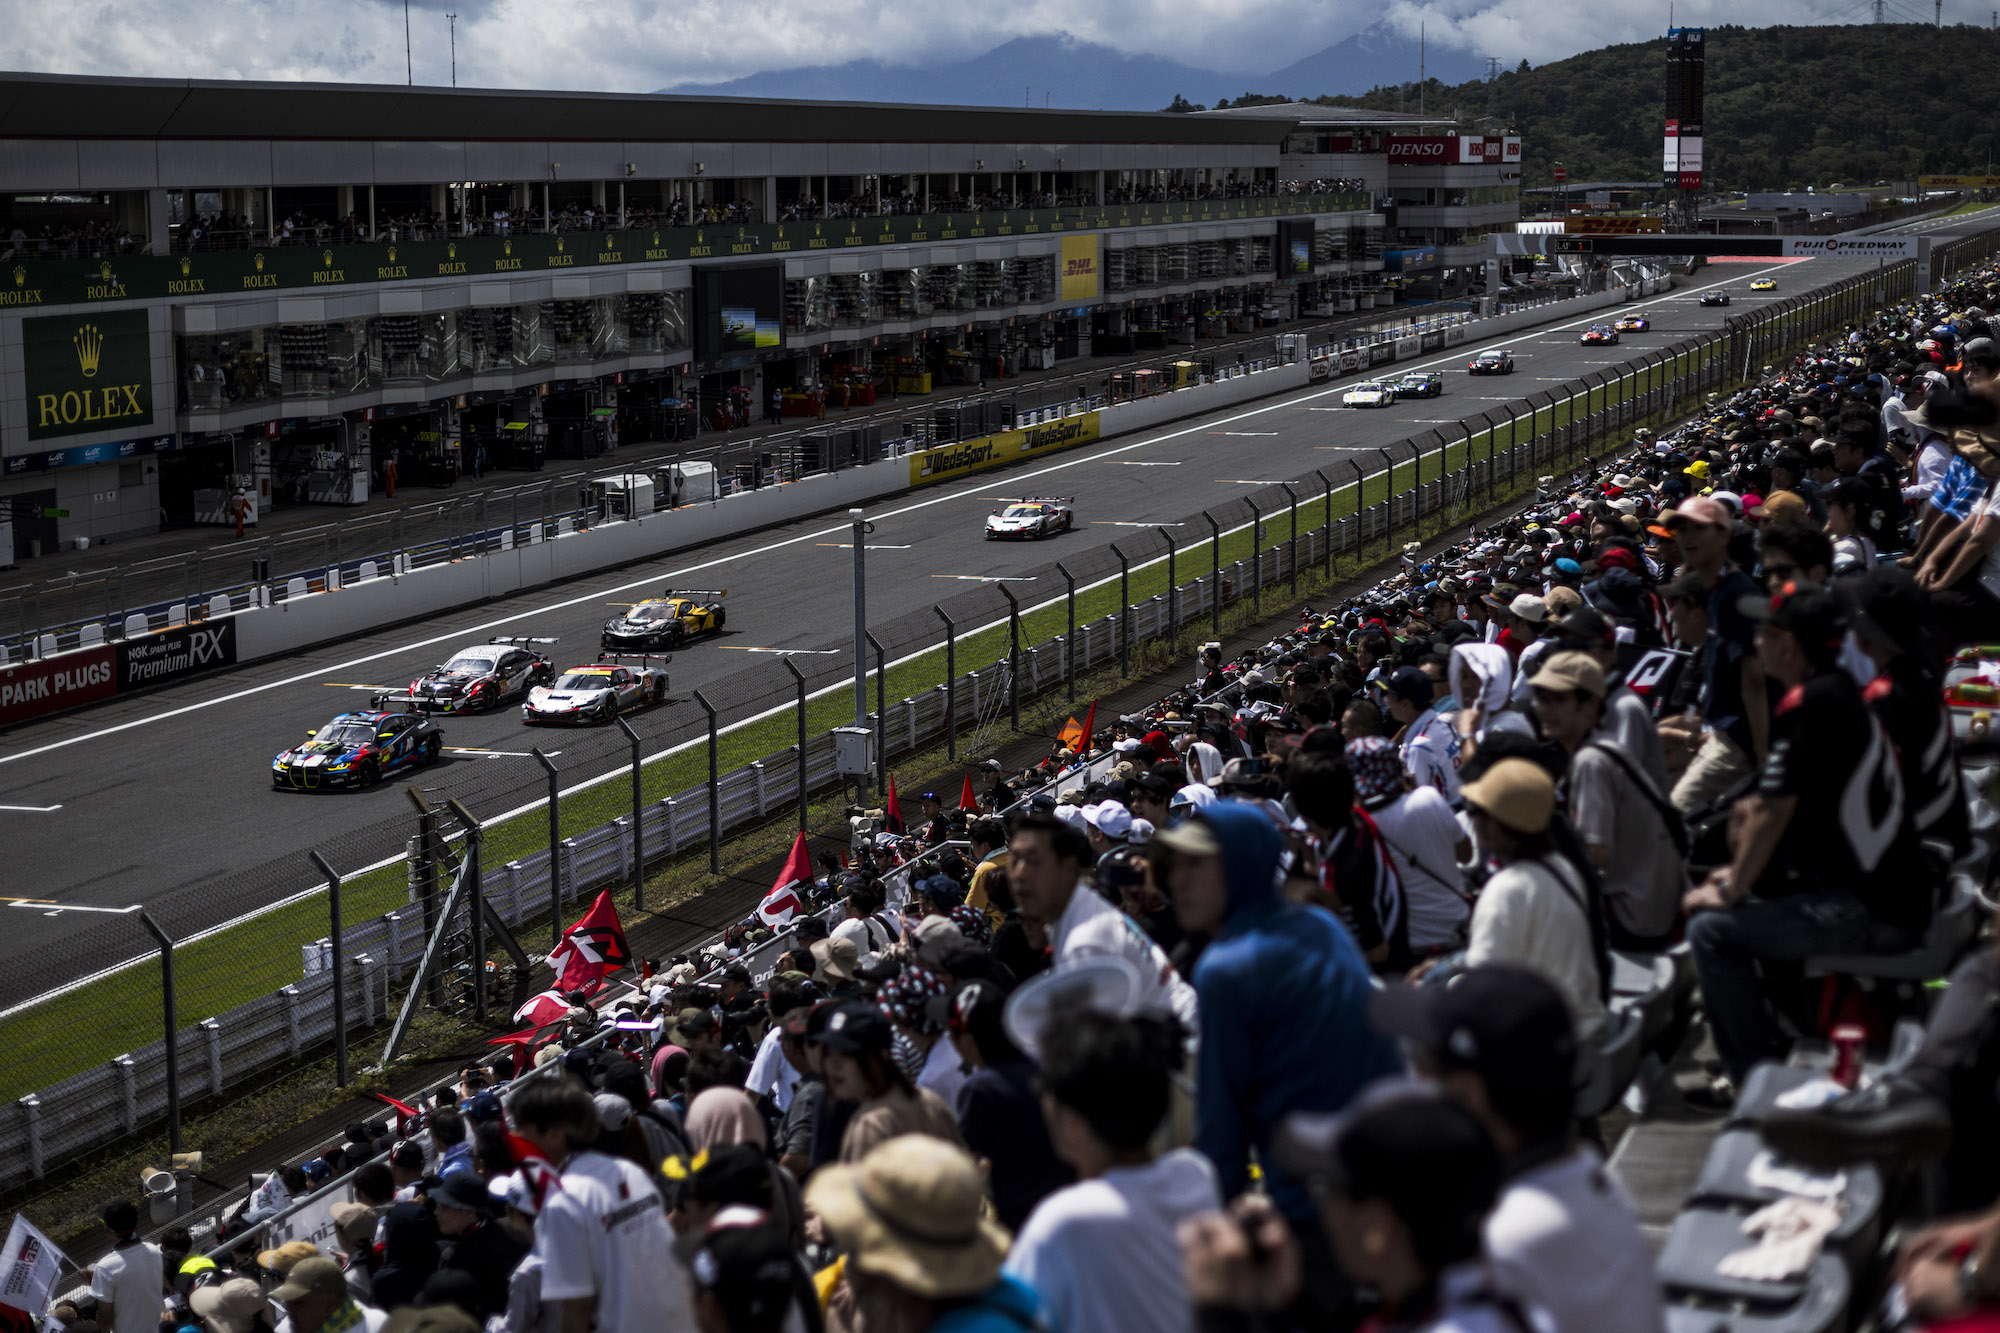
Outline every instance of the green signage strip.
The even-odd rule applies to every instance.
[[[104,260],[27,260],[0,268],[0,308],[336,287],[448,277],[471,277],[696,259],[759,256],[1167,225],[1186,225],[1367,210],[1370,201],[1362,192],[986,213],[905,215],[874,218],[469,238],[387,244],[298,245],[168,256],[127,256]]]
[[[152,372],[148,309],[93,311],[67,317],[31,318],[23,321],[24,355],[29,440],[42,440],[116,429],[126,430],[146,427],[152,422]]]
[[[71,517],[71,511],[63,508],[50,508],[44,507],[41,515],[45,519],[61,519]]]

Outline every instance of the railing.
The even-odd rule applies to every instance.
[[[1218,623],[1223,608],[1298,579],[1301,568],[1357,559],[1404,527],[1440,524],[1454,508],[1619,447],[1636,421],[1679,412],[1819,333],[1866,317],[1879,287],[1891,301],[1910,292],[1915,267],[1907,263],[1791,298],[1627,365],[1529,395],[1525,413],[1507,405],[1393,445],[1389,467],[1333,479],[1321,471],[1202,512],[1168,529],[1211,534],[1176,545],[1165,532],[1120,539],[1130,569],[1121,571],[1107,550],[1083,551],[1021,583],[1065,592],[1020,609],[1023,625],[1065,626],[1021,645],[1020,692],[1029,699],[1073,686],[1078,673],[1122,661],[1127,646]],[[807,738],[802,776],[797,745],[640,806],[636,827],[629,812],[498,863],[486,896],[508,921],[565,916],[602,886],[633,879],[642,846],[648,864],[785,813],[834,780],[828,719],[816,703],[852,689],[836,660],[816,673],[753,669],[715,687],[730,724],[711,734],[685,705],[641,717],[647,754],[601,732],[565,740],[561,809],[645,786],[648,765],[717,756],[718,737],[795,713]],[[227,942],[207,981],[183,971],[181,1014],[202,1012],[202,985],[238,984],[248,962],[267,965],[273,948],[299,948],[307,961],[299,980],[264,996],[225,1006],[175,1036],[184,1101],[216,1094],[326,1043],[332,1032],[332,981],[323,968],[326,889],[295,857],[149,906],[187,947]],[[874,627],[875,777],[896,757],[957,744],[971,720],[990,710],[1010,656],[996,649],[1010,620],[1001,592],[982,587],[952,600],[945,639],[929,611]],[[0,1189],[38,1179],[64,1160],[155,1124],[167,1109],[164,1043],[155,1041],[57,1082],[0,1112]],[[379,1022],[416,965],[423,929],[421,907],[406,901],[376,914],[357,913],[342,933],[348,1023],[358,1030]],[[17,1022],[55,1004],[77,1007],[59,1040],[100,1033],[108,1019],[88,1006],[123,1003],[117,978],[149,963],[129,922],[114,921],[48,951],[47,970],[79,980],[6,1011]],[[540,773],[482,781],[476,776],[440,789],[481,811],[489,849],[498,830],[542,828],[548,811]],[[411,858],[377,853],[399,841],[390,827],[349,838],[331,859],[355,893]],[[918,684],[950,640],[982,666],[889,702],[884,683]],[[244,889],[265,906],[228,923],[194,923]],[[737,921],[756,901],[737,893],[710,905]],[[1132,581],[1133,600],[1117,599],[1122,576]],[[1166,570],[1201,571],[1169,586]],[[122,1013],[123,1032],[145,1032]]]

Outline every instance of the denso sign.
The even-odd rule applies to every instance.
[[[1521,141],[1519,136],[1426,136],[1422,137],[1390,137],[1386,142],[1387,157],[1391,163],[1488,164],[1517,163],[1521,162]]]

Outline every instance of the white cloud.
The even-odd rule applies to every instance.
[[[907,64],[962,59],[1017,37],[1058,34],[1234,75],[1256,76],[1383,21],[1414,35],[1421,23],[1438,46],[1541,63],[1596,46],[1658,37],[1668,24],[1669,0],[1374,0],[1018,0],[1003,6],[894,0],[764,0],[754,7],[720,0],[414,0],[410,7],[411,61],[418,82],[444,85],[451,77],[446,11],[456,12],[460,86],[643,91],[688,81],[711,83],[757,72],[872,58]],[[9,32],[8,63],[22,69],[94,75],[401,83],[405,79],[404,9],[392,0],[155,0],[124,6],[0,0],[0,29]],[[1867,16],[1870,0],[1671,0],[1675,20],[1684,25],[1847,22]],[[1990,0],[1946,0],[1946,21],[1987,22]],[[1924,0],[1889,0],[1894,14],[1929,16]]]

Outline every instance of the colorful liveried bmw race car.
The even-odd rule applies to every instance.
[[[1618,331],[1609,324],[1595,324],[1586,329],[1580,337],[1580,344],[1586,345],[1597,344],[1617,344],[1621,340]]]
[[[1036,539],[1071,530],[1074,524],[1073,497],[1041,497],[1016,500],[993,512],[986,520],[985,535],[987,539]]]
[[[604,624],[600,646],[610,652],[646,652],[677,648],[700,634],[721,631],[727,619],[721,599],[727,596],[726,590],[667,590],[662,597],[636,603],[621,617]]]
[[[365,711],[339,714],[323,726],[307,733],[307,741],[274,757],[271,768],[273,787],[283,789],[369,788],[387,776],[435,762],[442,748],[442,733],[436,722],[418,713]]]
[[[1776,283],[1774,279],[1766,277],[1752,280],[1749,284],[1750,290],[1756,292],[1767,292],[1776,290]]]
[[[1621,332],[1645,332],[1650,330],[1650,321],[1647,316],[1638,314],[1628,314],[1617,320],[1614,327]]]
[[[1478,353],[1467,365],[1467,373],[1475,375],[1511,374],[1515,371],[1514,360],[1510,351],[1494,349]]]
[[[1342,405],[1350,407],[1382,407],[1393,405],[1397,396],[1396,391],[1387,381],[1371,380],[1357,384],[1343,394]]]
[[[1725,306],[1730,305],[1730,297],[1728,292],[1723,290],[1711,290],[1701,294],[1699,298],[1699,305],[1704,307]]]
[[[556,638],[496,637],[484,644],[468,646],[409,685],[407,691],[392,691],[374,696],[375,707],[411,707],[425,712],[452,713],[495,710],[553,677],[553,667],[536,646],[555,645]]]
[[[1444,389],[1444,375],[1440,372],[1409,372],[1392,381],[1392,387],[1398,399],[1411,398],[1433,398],[1442,396]]]
[[[666,700],[669,683],[668,671],[651,663],[671,661],[671,657],[646,654],[606,654],[597,662],[570,668],[551,684],[531,690],[522,706],[522,718],[525,723],[581,723],[608,724],[622,712]],[[629,658],[639,665],[625,666],[620,660]]]

